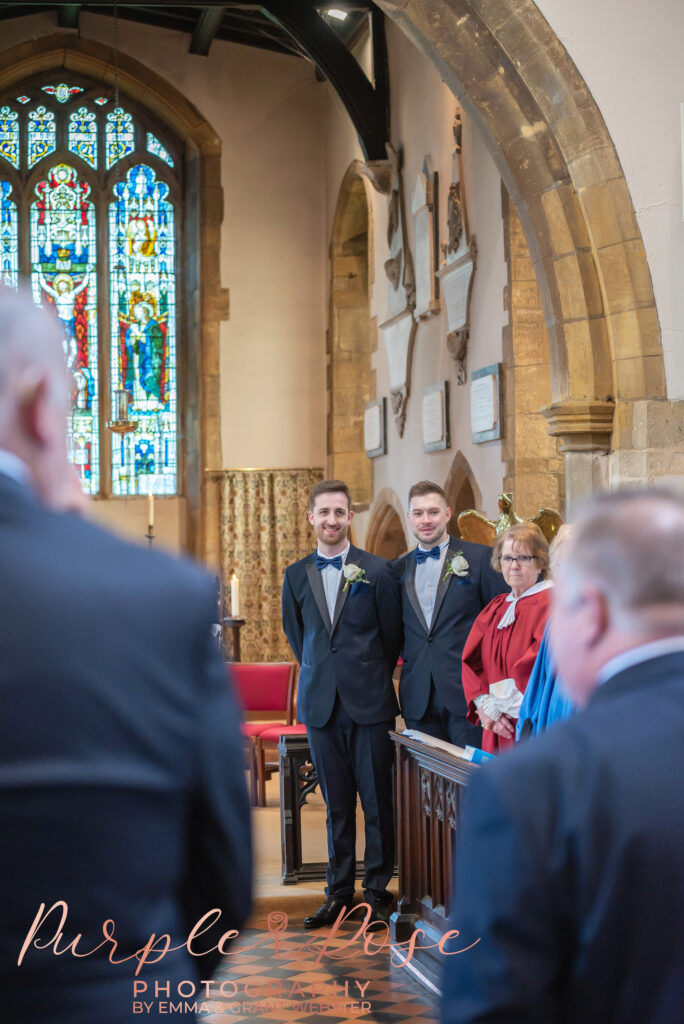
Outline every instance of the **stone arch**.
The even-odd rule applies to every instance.
[[[465,510],[472,509],[482,511],[482,495],[471,468],[463,453],[459,450],[454,457],[444,487],[448,507],[452,509],[452,515],[447,525],[447,530],[451,536],[460,537],[460,531],[457,523],[458,515]]]
[[[185,231],[182,263],[186,297],[184,331],[185,347],[178,373],[184,397],[182,428],[187,446],[183,474],[187,524],[187,547],[194,555],[214,565],[219,565],[219,497],[217,476],[222,467],[219,385],[219,323],[228,318],[228,290],[220,286],[220,227],[223,215],[223,197],[220,182],[221,141],[197,109],[167,80],[124,53],[118,53],[119,86],[122,97],[128,97],[148,109],[182,141],[185,147],[184,188]],[[39,72],[62,69],[111,85],[115,76],[115,54],[112,47],[62,31],[15,46],[0,55],[0,91]]]
[[[551,403],[546,411],[550,433],[561,438],[561,451],[600,451],[631,446],[633,404],[636,400],[665,398],[665,374],[655,302],[644,246],[631,199],[615,148],[599,109],[573,61],[532,0],[377,0],[379,5],[433,63],[465,109],[483,131],[521,222],[534,268],[548,334],[551,371]]]
[[[357,160],[350,165],[341,184],[333,225],[330,251],[331,257],[330,313],[328,339],[328,390],[329,396],[327,437],[328,471],[330,477],[348,481],[357,507],[366,507],[371,503],[373,486],[372,463],[365,454],[363,430],[365,404],[375,396],[375,372],[371,368],[371,356],[377,345],[375,326],[370,314],[370,289],[372,282],[372,216],[367,181],[361,174],[362,163]]]
[[[371,513],[369,525],[366,536],[366,549],[370,552],[391,560],[395,559],[407,551],[410,546],[409,536],[406,531],[404,510],[396,493],[390,488],[383,488],[376,497]]]

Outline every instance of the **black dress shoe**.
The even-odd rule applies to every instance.
[[[391,912],[391,903],[386,903],[380,900],[372,900],[370,904],[371,912],[369,923],[366,930],[379,930],[384,926],[388,925]]]
[[[348,902],[341,901],[329,896],[323,905],[312,915],[305,918],[303,923],[305,928],[310,929],[314,929],[323,927],[334,924],[338,917],[341,911],[347,912],[352,906],[351,900]]]

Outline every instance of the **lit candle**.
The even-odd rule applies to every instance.
[[[148,494],[148,524],[150,532],[154,526],[154,494]]]
[[[231,616],[234,618],[238,618],[240,614],[239,601],[239,578],[234,573],[231,579]]]

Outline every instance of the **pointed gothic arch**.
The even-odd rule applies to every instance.
[[[377,345],[375,322],[370,315],[370,291],[373,269],[372,211],[368,196],[368,181],[361,174],[362,163],[357,160],[350,165],[340,187],[331,238],[331,271],[329,329],[328,333],[329,371],[328,383],[329,403],[327,434],[328,472],[331,478],[344,479],[349,484],[356,506],[367,506],[371,503],[373,486],[372,461],[366,457],[363,432],[365,404],[375,397],[375,372],[371,367],[371,356]]]

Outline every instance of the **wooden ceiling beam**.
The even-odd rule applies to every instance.
[[[81,4],[62,4],[58,6],[58,26],[62,28],[69,28],[78,29]]]
[[[189,53],[207,56],[212,42],[216,35],[226,10],[225,6],[204,6],[192,36]]]

